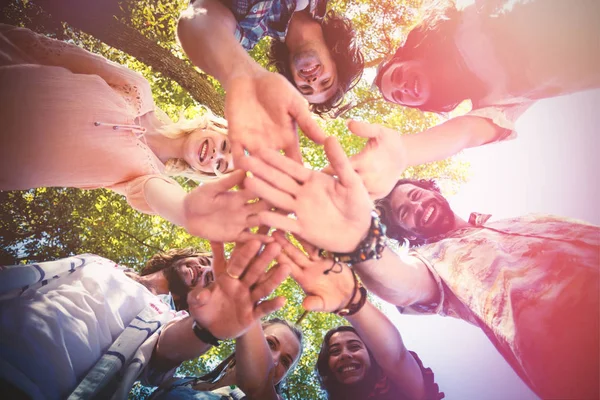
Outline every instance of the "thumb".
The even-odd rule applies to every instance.
[[[305,310],[310,311],[325,311],[324,308],[324,303],[322,298],[318,296],[307,296],[303,301],[302,305]]]
[[[236,170],[222,178],[213,182],[206,183],[202,186],[204,186],[205,190],[209,190],[215,193],[224,192],[232,188],[237,185],[240,185],[243,181],[245,177],[245,171],[241,170]]]
[[[209,303],[212,293],[210,289],[204,288],[199,288],[191,291],[187,296],[188,304],[190,308],[195,307],[200,307],[204,306]]]
[[[354,134],[366,138],[376,138],[380,135],[381,126],[364,122],[353,120],[347,120],[346,125],[347,123],[348,129]]]

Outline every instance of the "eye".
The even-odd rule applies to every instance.
[[[271,339],[267,339],[267,342],[270,348],[273,349],[274,349],[275,345],[274,341]]]
[[[222,152],[225,152],[227,147],[227,142],[225,139],[222,143],[221,150],[222,148]]]
[[[281,362],[283,366],[284,366],[286,370],[290,367],[291,363],[290,362],[287,358],[284,358]]]
[[[326,86],[331,80],[331,78],[326,78],[328,79],[323,80],[321,84],[323,85],[321,86]]]
[[[336,356],[340,354],[340,350],[336,348],[337,349],[331,349],[330,351],[330,355]]]

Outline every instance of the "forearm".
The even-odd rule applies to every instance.
[[[185,190],[178,185],[172,184],[160,179],[149,179],[144,185],[144,194],[147,202],[154,212],[174,224],[180,226],[185,226],[184,200],[187,194]]]
[[[254,325],[243,335],[236,339],[236,383],[249,399],[276,399],[274,389],[269,377],[271,372],[274,367],[271,352],[265,338],[260,322],[256,321]]]
[[[197,0],[180,17],[177,29],[178,38],[184,50],[192,62],[205,72],[215,77],[223,86],[227,90],[229,80],[242,74],[251,74],[258,69],[263,70],[247,53],[235,37],[236,20],[230,10],[216,0]]]
[[[496,140],[505,131],[494,124],[491,120],[476,116],[469,116],[467,115],[454,118],[420,133],[412,135],[405,135],[401,137],[406,148],[407,166],[415,166],[435,161],[443,160],[454,155],[467,148],[476,147]]]
[[[438,291],[436,283],[423,262],[415,257],[406,255],[400,256],[389,249],[385,248],[380,259],[371,260],[354,265],[354,268],[367,288],[372,292],[386,301],[398,306],[408,306],[412,304],[433,302],[438,296]]]
[[[165,371],[176,367],[184,361],[194,359],[206,352],[212,345],[202,342],[194,333],[192,327],[194,321],[190,316],[176,321],[166,326],[161,333],[159,340],[152,355],[151,362],[154,368]]]
[[[392,379],[412,398],[421,399],[424,394],[424,389],[422,373],[417,363],[407,350],[402,340],[400,333],[392,323],[382,312],[368,301],[363,308],[355,314],[346,318],[356,330],[362,340],[386,375]]]

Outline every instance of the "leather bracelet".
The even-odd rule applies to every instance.
[[[347,305],[343,308],[334,311],[334,313],[342,317],[352,315],[356,313],[363,307],[366,302],[367,296],[367,291],[359,282],[356,274],[353,269],[352,271],[354,282],[354,286],[352,294],[349,300]],[[360,292],[361,296],[356,304],[351,304],[357,292]]]
[[[220,341],[207,329],[199,326],[195,320],[192,326],[193,331],[197,338],[203,342],[217,347],[220,345]]]

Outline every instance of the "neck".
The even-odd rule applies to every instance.
[[[164,136],[158,130],[167,123],[162,121],[156,116],[154,112],[151,112],[141,117],[141,125],[147,129],[146,133],[144,136],[146,143],[155,155],[164,163],[173,158],[182,158],[185,135],[175,139]]]
[[[456,215],[455,216],[455,226],[454,230],[465,228],[470,226],[469,223],[460,217]]]
[[[303,47],[305,43],[317,40],[323,40],[323,34],[320,23],[313,19],[307,11],[299,11],[292,14],[285,39],[285,43],[291,53]]]
[[[162,271],[159,271],[145,276],[141,276],[135,273],[126,273],[128,277],[132,279],[146,287],[151,293],[155,295],[164,294],[170,294],[169,285],[167,280]]]

